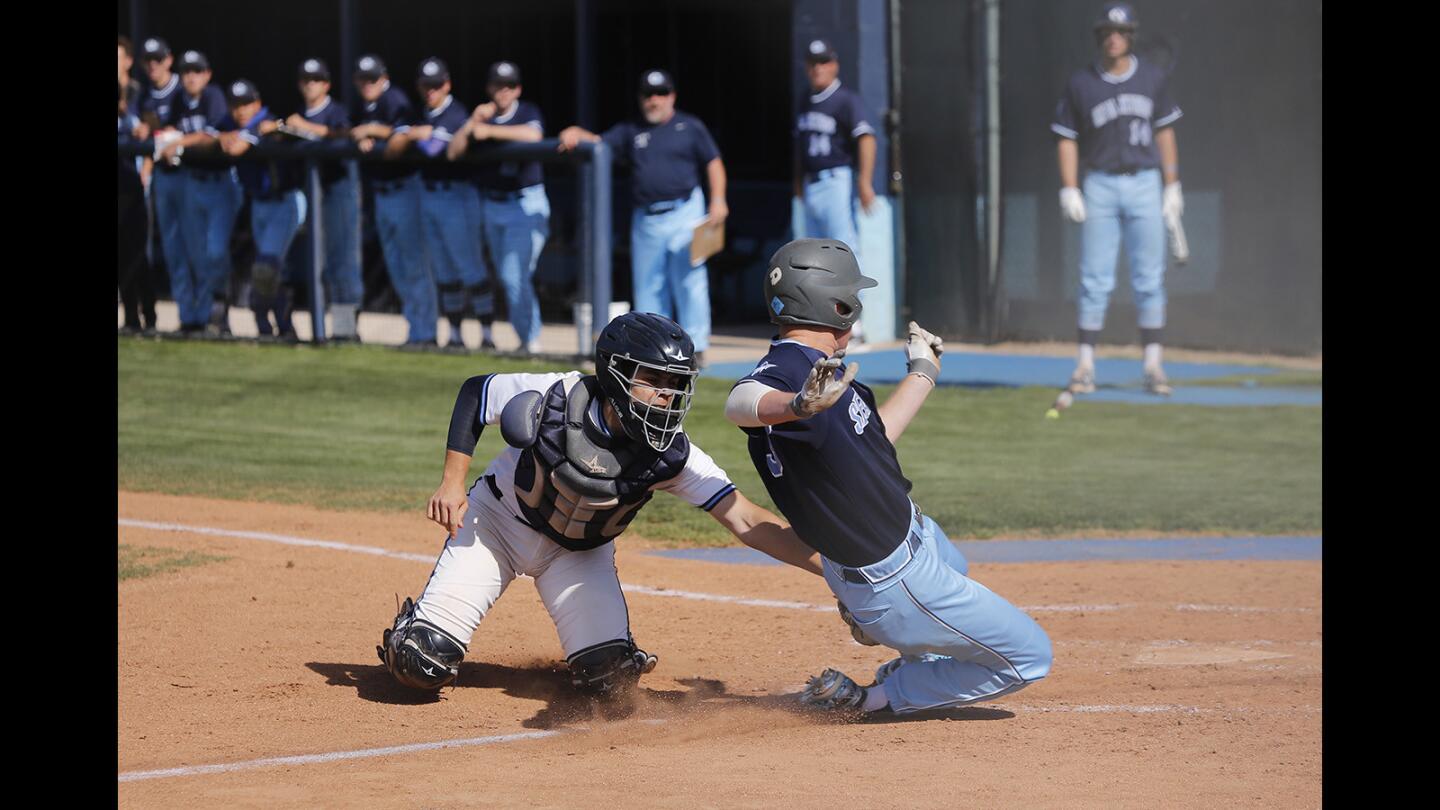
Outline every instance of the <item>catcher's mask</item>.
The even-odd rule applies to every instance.
[[[631,312],[618,317],[605,327],[596,345],[596,373],[602,392],[616,412],[627,435],[657,452],[664,452],[672,444],[693,401],[694,385],[698,370],[692,341],[679,325],[665,317],[650,313]],[[634,394],[637,388],[643,392],[643,397]]]

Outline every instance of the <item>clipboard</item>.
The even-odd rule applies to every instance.
[[[697,267],[724,248],[724,221],[714,223],[707,217],[697,223],[693,231],[690,249],[690,261],[692,268]]]

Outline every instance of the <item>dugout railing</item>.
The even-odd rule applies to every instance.
[[[581,239],[578,300],[591,303],[587,314],[584,307],[576,307],[577,357],[589,357],[601,330],[607,324],[594,314],[609,314],[612,295],[612,151],[602,142],[581,142],[574,150],[560,152],[558,139],[547,139],[531,143],[505,143],[469,150],[455,162],[480,164],[508,161],[532,161],[575,164],[579,178],[579,223]],[[254,145],[239,157],[226,156],[231,163],[278,160],[296,160],[304,163],[312,213],[320,210],[324,192],[320,177],[321,164],[349,161],[420,165],[451,161],[442,155],[431,158],[409,153],[385,158],[382,140],[369,152],[363,152],[350,140],[331,139],[318,141],[289,143],[267,141]],[[312,291],[310,299],[314,342],[325,343],[324,245],[323,218],[312,214],[307,221],[311,229]],[[154,139],[118,144],[118,155],[126,157],[154,157]],[[219,150],[205,149],[206,157],[212,160]]]

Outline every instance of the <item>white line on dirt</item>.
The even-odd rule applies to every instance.
[[[134,771],[119,774],[118,781],[124,782],[181,776],[221,773],[283,765],[302,765],[412,753],[432,750],[487,745],[555,736],[565,732],[552,730],[545,730],[492,736],[348,751],[332,752],[317,754],[267,758],[238,762],[144,771]]]
[[[118,525],[160,531],[189,533],[263,541],[295,546],[330,549],[433,564],[436,556],[394,551],[378,547],[268,533],[119,518]],[[791,601],[750,598],[622,583],[622,590],[629,593],[759,607],[824,612],[835,611],[834,605],[821,605]],[[1091,605],[1047,605],[1017,606],[1023,611],[1036,613],[1059,612],[1081,613],[1113,611],[1141,606],[1122,604],[1095,604]],[[1310,608],[1279,608],[1190,604],[1173,605],[1176,611],[1239,612],[1310,612]]]

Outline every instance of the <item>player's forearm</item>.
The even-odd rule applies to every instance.
[[[464,155],[467,151],[473,129],[472,123],[467,121],[450,141],[446,148],[446,155],[448,159],[455,160]]]
[[[862,135],[857,141],[857,173],[856,180],[857,186],[872,187],[874,168],[877,148],[876,139],[873,135]]]
[[[1063,187],[1078,187],[1078,148],[1075,140],[1064,138],[1060,138],[1057,145],[1057,153],[1058,165],[1061,183]]]
[[[800,540],[791,527],[770,511],[753,503],[737,490],[724,498],[709,514],[745,544],[780,561],[817,575],[822,574],[816,552]]]
[[[535,127],[526,124],[510,125],[498,125],[492,124],[488,126],[487,138],[491,140],[514,142],[537,142],[543,139],[543,133]]]
[[[711,202],[719,201],[723,204],[726,199],[727,177],[723,162],[717,157],[708,162],[706,169]]]
[[[737,536],[745,544],[777,560],[816,575],[823,575],[816,552],[802,542],[790,527],[771,522],[764,522]]]
[[[394,127],[377,122],[373,122],[356,126],[350,132],[351,137],[359,139],[360,138],[368,137],[376,139],[388,139],[393,133]]]
[[[923,404],[934,386],[928,379],[917,374],[907,374],[884,404],[879,406],[880,417],[885,426],[886,435],[892,444],[896,443]]]
[[[442,479],[442,483],[449,485],[458,484],[463,484],[468,475],[472,456],[447,448]]]
[[[1156,133],[1155,140],[1161,159],[1163,177],[1166,185],[1179,182],[1178,155],[1178,148],[1173,127],[1165,127]]]
[[[389,158],[397,158],[407,149],[410,143],[411,139],[408,131],[400,133],[394,133],[385,144],[384,157]]]

